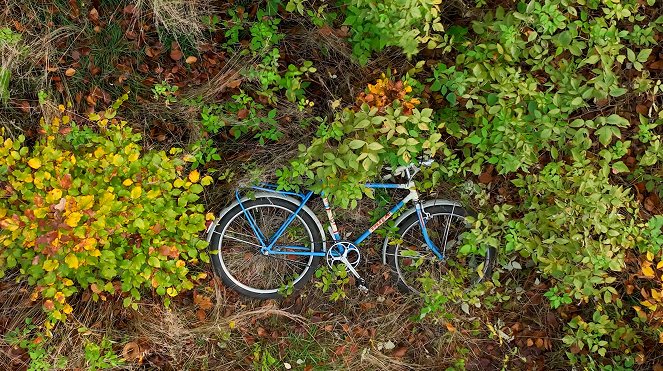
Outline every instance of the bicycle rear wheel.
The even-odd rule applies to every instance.
[[[482,252],[472,252],[464,256],[459,255],[458,251],[462,244],[462,234],[470,228],[465,218],[467,211],[461,207],[450,205],[436,205],[425,208],[425,212],[429,215],[426,221],[426,228],[429,236],[444,256],[443,260],[439,259],[429,248],[424,239],[418,217],[416,213],[404,219],[398,226],[398,232],[399,238],[387,242],[386,252],[386,261],[397,275],[397,283],[400,291],[419,293],[429,286],[442,283],[460,285],[467,288],[490,277],[495,256],[495,248],[488,248]]]
[[[254,298],[265,299],[282,297],[289,289],[298,290],[306,283],[319,263],[320,257],[310,255],[278,254],[265,255],[261,253],[261,244],[249,222],[249,217],[254,220],[263,240],[271,238],[285,221],[296,212],[299,205],[281,198],[263,197],[243,202],[244,211],[239,204],[230,209],[211,232],[210,249],[215,270],[225,285],[242,294]],[[302,209],[279,239],[274,248],[281,251],[305,253],[322,251],[322,235],[313,218],[306,209]]]

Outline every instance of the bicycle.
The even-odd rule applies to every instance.
[[[331,240],[327,240],[322,224],[307,204],[312,199],[314,192],[297,193],[277,190],[275,185],[262,183],[250,188],[256,192],[254,198],[242,196],[239,189],[235,191],[235,199],[208,228],[208,237],[214,268],[225,285],[246,296],[262,299],[283,297],[284,288],[289,287],[297,291],[308,281],[324,256],[329,266],[340,263],[353,275],[360,291],[367,292],[366,282],[356,270],[361,259],[360,244],[408,203],[413,202],[414,206],[402,213],[395,221],[400,239],[391,239],[389,235],[383,240],[382,261],[390,266],[398,278],[397,285],[402,292],[422,292],[423,277],[439,281],[453,268],[464,266],[473,277],[465,277],[469,284],[479,282],[490,275],[495,255],[495,248],[486,248],[485,253],[467,256],[456,261],[458,248],[462,245],[462,236],[468,225],[466,220],[467,212],[459,203],[440,199],[421,201],[412,178],[422,169],[414,163],[396,170],[407,178],[407,183],[366,183],[365,187],[375,189],[405,189],[409,193],[354,241],[341,239],[328,199],[324,193],[320,195],[327,215]],[[421,166],[431,166],[434,160],[420,161]]]

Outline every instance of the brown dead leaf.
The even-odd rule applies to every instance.
[[[66,207],[66,200],[63,196],[58,203],[59,204],[54,205],[53,208],[54,209],[58,211],[64,211],[64,210]]]
[[[645,198],[644,203],[644,207],[647,211],[652,213],[656,211],[661,205],[661,201],[655,193],[651,193],[648,197]]]
[[[99,14],[96,8],[92,8],[89,13],[88,16],[89,20],[96,24],[99,22]]]
[[[640,104],[639,103],[636,107],[636,112],[643,115],[647,115],[649,110],[647,106]]]
[[[204,310],[208,310],[212,308],[213,304],[210,297],[204,295],[198,294],[194,292],[194,304],[198,306],[200,309]]]
[[[185,62],[188,64],[192,64],[198,61],[197,57],[193,56],[190,56],[186,58]]]
[[[198,309],[196,312],[196,316],[199,321],[205,321],[206,317],[207,317],[206,312],[202,309]]]
[[[181,50],[173,48],[170,52],[170,58],[176,61],[180,60],[183,56],[183,54],[181,51]]]
[[[334,30],[330,27],[327,25],[326,25],[319,29],[318,28],[318,33],[322,36],[329,36],[333,34],[334,32]]]
[[[649,65],[649,69],[659,70],[663,70],[663,59],[662,59],[654,62]]]
[[[227,87],[231,89],[234,89],[240,86],[242,82],[242,79],[237,79],[232,81],[231,81],[226,84]]]
[[[23,111],[25,113],[30,113],[30,104],[28,101],[22,100],[19,104],[21,111]]]
[[[140,346],[135,342],[130,342],[124,345],[122,352],[122,357],[129,362],[140,361],[142,357]]]
[[[60,180],[60,186],[64,189],[69,189],[69,188],[71,185],[73,180],[71,175],[69,174],[65,174]]]
[[[391,355],[396,358],[401,358],[405,356],[407,352],[407,347],[403,346],[404,347],[400,347],[395,350],[394,351]]]
[[[445,325],[448,331],[451,332],[456,332],[456,328],[450,323],[449,322],[445,322]]]
[[[269,334],[264,328],[260,327],[258,327],[257,331],[257,335],[260,337],[267,337]]]
[[[347,26],[341,26],[336,32],[336,34],[338,37],[345,38],[349,36],[349,27]]]
[[[69,77],[73,76],[76,72],[77,71],[73,68],[68,68],[65,72],[65,74],[68,78]]]
[[[534,345],[534,341],[530,338],[528,338],[526,343],[528,347],[532,347]]]
[[[244,119],[248,116],[249,112],[249,110],[247,109],[242,109],[237,112],[237,117],[240,119]]]

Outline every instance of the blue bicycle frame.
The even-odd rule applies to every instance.
[[[302,201],[294,213],[288,217],[272,236],[265,236],[262,232],[251,214],[244,208],[239,190],[236,193],[236,198],[261,246],[261,253],[267,255],[319,256],[325,256],[327,252],[319,252],[311,251],[311,247],[301,246],[280,245],[276,243],[314,194],[311,190],[304,193],[287,192],[277,190],[275,185],[263,183],[250,188],[256,190],[296,197]],[[405,184],[366,183],[364,187],[374,189],[409,189],[408,195],[391,208],[386,214],[370,227],[352,243],[357,246],[367,239],[370,235],[395,214],[406,204],[411,201],[415,201],[415,208],[424,239],[431,251],[440,259],[444,259],[444,256],[430,238],[426,228],[426,222],[425,211],[419,201],[418,194],[413,184],[411,180]],[[340,235],[328,200],[323,193],[322,198],[324,206],[330,225],[330,234],[335,242],[340,242],[342,239]]]

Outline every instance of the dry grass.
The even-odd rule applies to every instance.
[[[209,0],[137,0],[136,5],[136,9],[142,13],[147,11],[151,12],[155,24],[159,27],[178,40],[185,39],[195,45],[203,39],[203,34],[207,27],[202,22],[203,17],[212,15],[214,10],[213,1]]]

